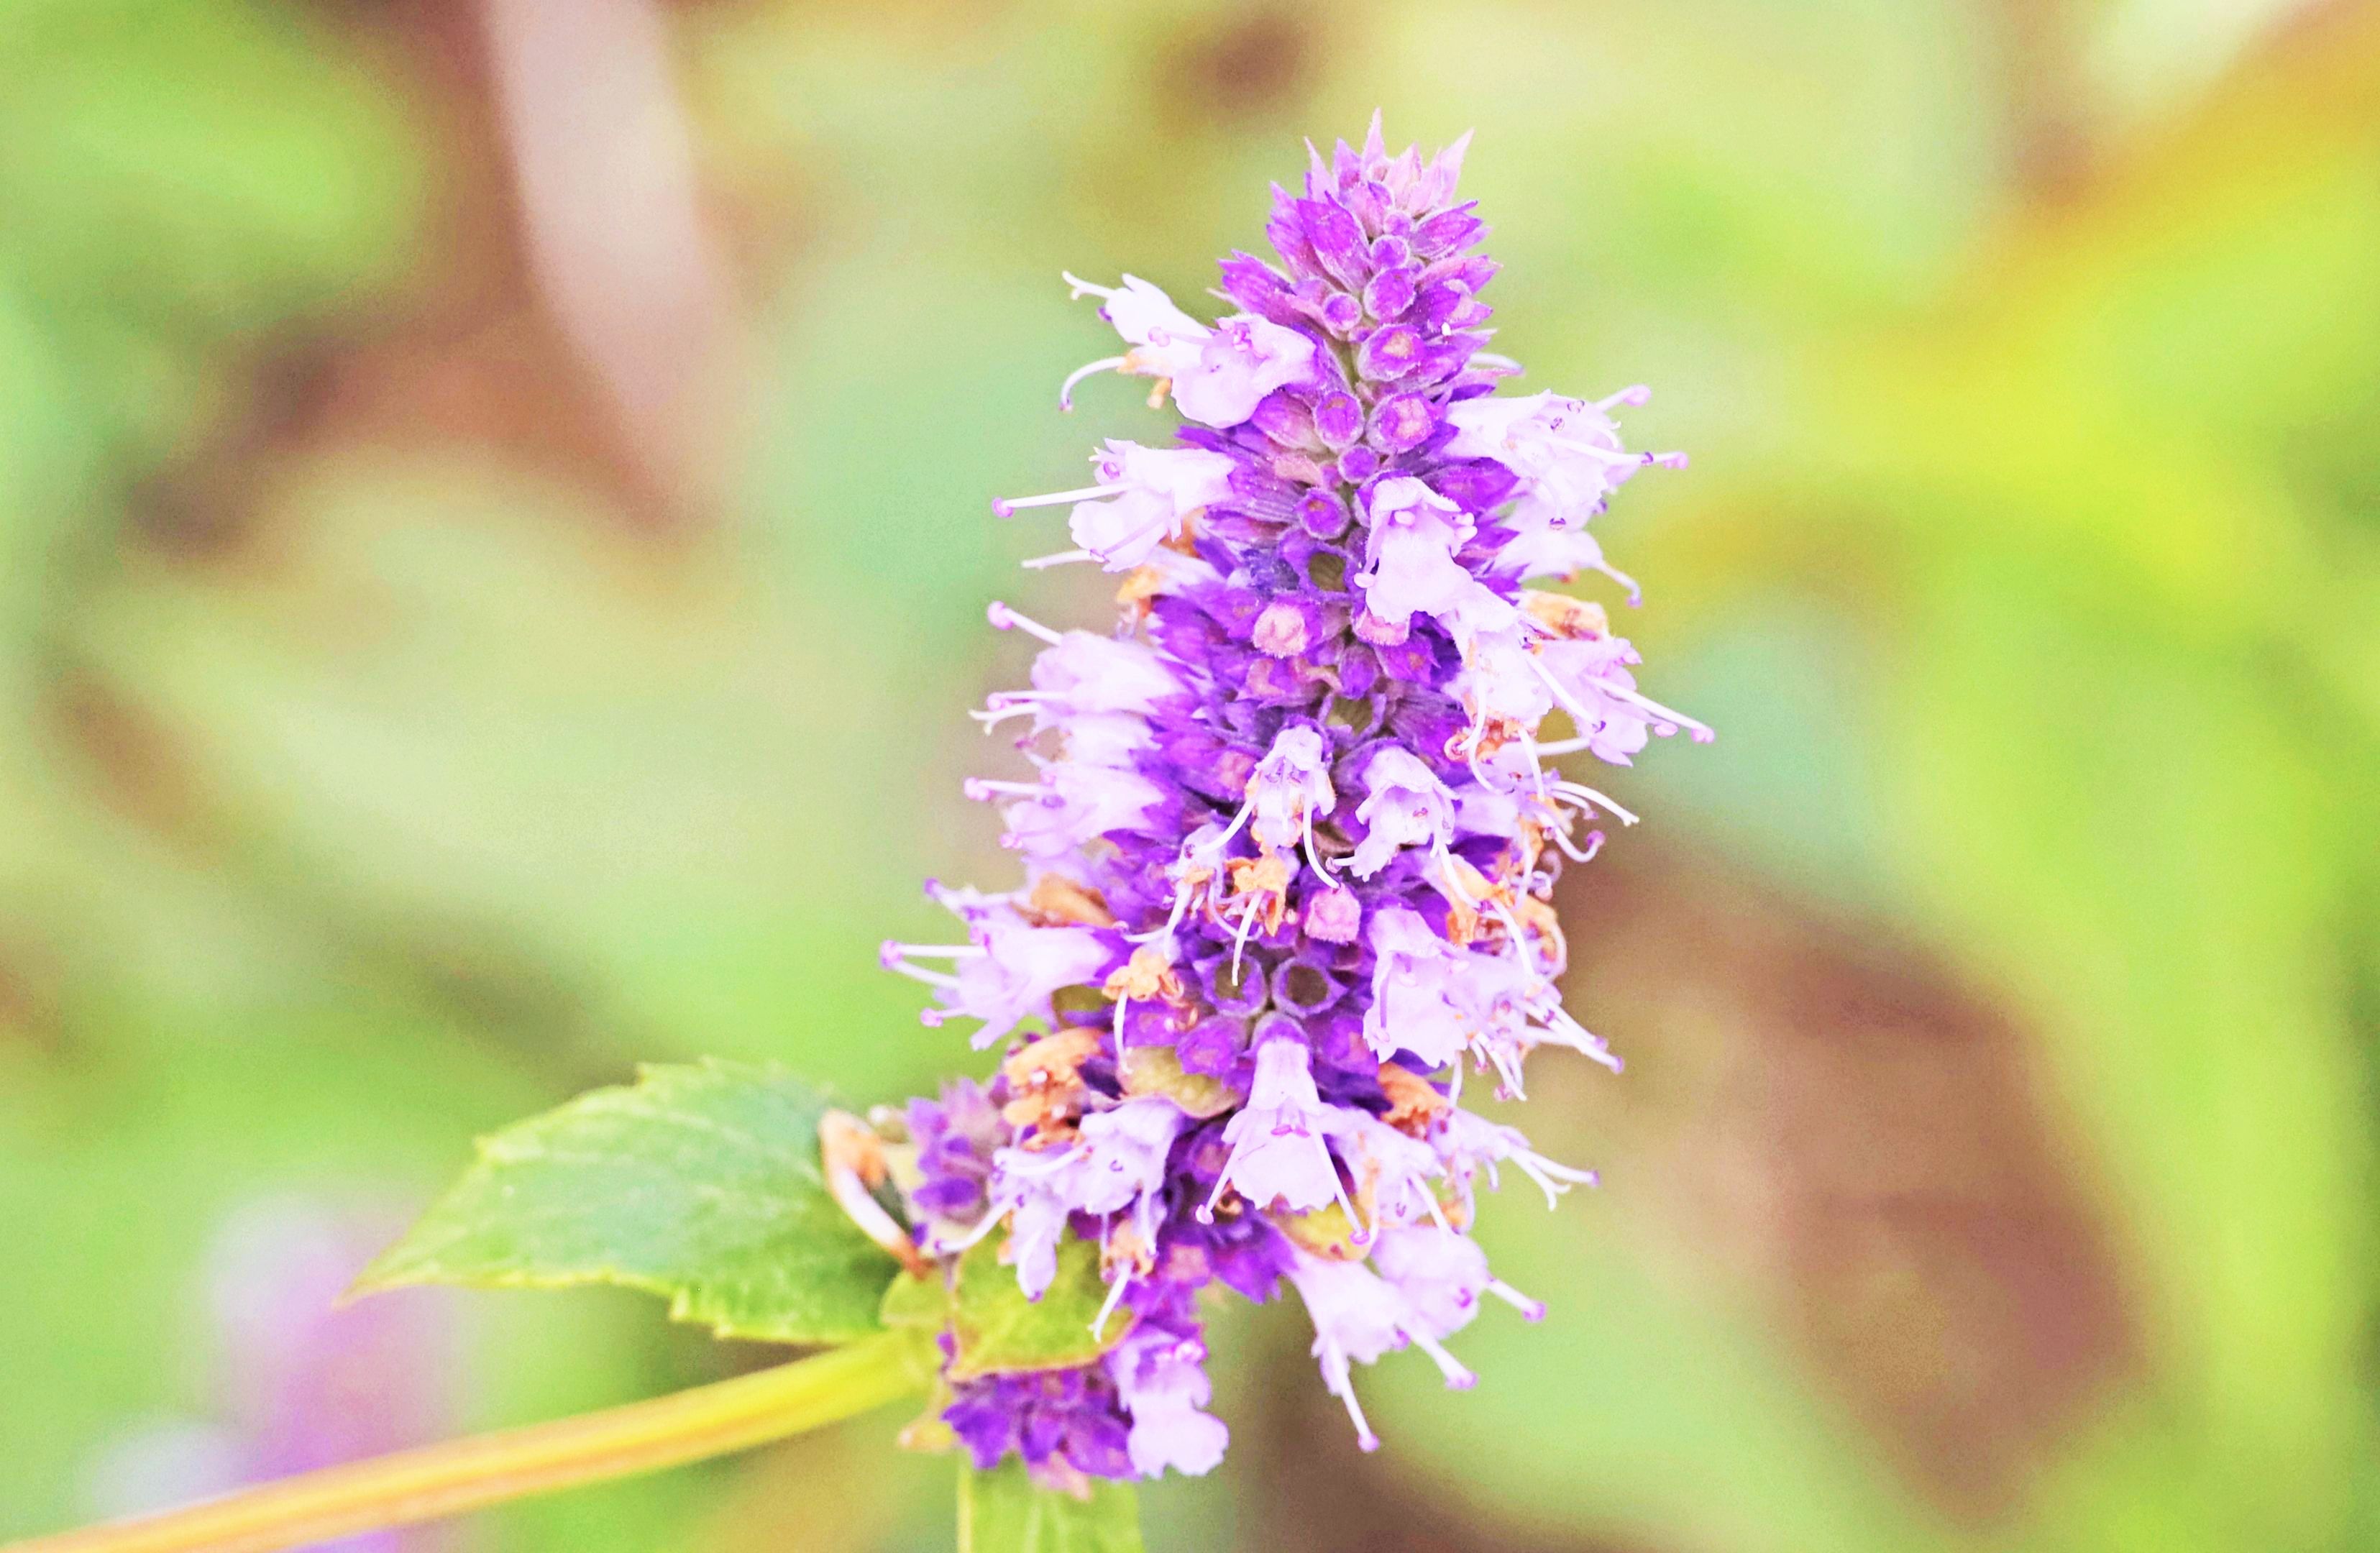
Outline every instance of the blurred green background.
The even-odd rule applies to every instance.
[[[1544,1148],[1605,1172],[1558,1215],[1508,1192],[1481,1231],[1506,1277],[1555,1306],[1542,1329],[1487,1316],[1461,1343],[1484,1384],[1460,1396],[1394,1357],[1362,1379],[1389,1449],[1363,1459],[1312,1373],[1294,1306],[1225,1317],[1228,1466],[1147,1495],[1157,1547],[1753,1553],[1885,1549],[2339,1549],[2380,1547],[2372,1218],[2380,881],[2380,5],[2262,0],[1305,1],[6,0],[0,15],[0,1535],[32,1533],[343,1454],[654,1392],[771,1357],[708,1343],[631,1295],[396,1295],[328,1316],[324,1294],[463,1164],[472,1134],[658,1057],[771,1056],[872,1101],[981,1062],[915,1023],[913,989],[874,968],[876,940],[929,928],[920,878],[1005,877],[959,776],[991,754],[961,712],[1022,667],[979,613],[992,595],[1078,621],[1106,608],[1084,577],[1010,570],[1050,535],[986,517],[987,497],[1073,484],[1089,439],[1160,424],[1111,382],[1061,418],[1052,390],[1102,337],[1055,276],[1130,269],[1194,297],[1229,247],[1260,242],[1265,185],[1383,105],[1394,144],[1478,130],[1466,183],[1496,226],[1500,345],[1568,393],[1656,385],[1631,440],[1692,450],[1693,471],[1632,485],[1604,543],[1652,588],[1636,636],[1654,691],[1720,726],[1710,749],[1665,746],[1609,785],[1650,819],[1568,882],[1574,1010],[1629,1055],[1624,1079],[1545,1063],[1526,1119]],[[755,1456],[355,1547],[569,1553],[947,1547],[950,1464],[894,1454],[888,1414]]]

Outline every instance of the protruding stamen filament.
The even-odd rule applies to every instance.
[[[1494,1295],[1520,1311],[1524,1318],[1533,1322],[1542,1320],[1547,1313],[1547,1306],[1541,1302],[1528,1297],[1501,1280],[1491,1280],[1485,1287],[1485,1292]]]
[[[1331,1171],[1335,1200],[1344,1213],[1351,1226],[1350,1241],[1354,1245],[1361,1246],[1369,1244],[1374,1235],[1373,1228],[1366,1223],[1339,1177],[1338,1166],[1333,1160]],[[1329,1151],[1325,1146],[1326,1158]]]
[[[988,734],[1002,722],[1016,717],[1029,715],[1035,710],[1030,702],[1016,702],[1009,698],[994,698],[990,705],[982,710],[970,710],[967,715],[983,725],[984,732]]]
[[[1048,790],[1039,784],[995,779],[968,778],[962,784],[963,795],[972,801],[981,802],[1001,795],[1033,797],[1049,796]]]
[[[1264,903],[1260,896],[1253,895],[1249,898],[1247,909],[1242,914],[1233,940],[1232,971],[1234,983],[1241,979],[1245,947],[1256,923],[1264,911]]]
[[[889,965],[894,960],[904,956],[954,959],[982,957],[987,952],[983,947],[974,944],[942,946],[905,943],[887,940],[880,948],[880,960]]]
[[[1642,586],[1631,576],[1610,565],[1607,561],[1597,560],[1589,568],[1606,576],[1621,585],[1627,591],[1627,601],[1632,608],[1641,606],[1644,595]]]
[[[1342,1357],[1341,1364],[1342,1377],[1342,1383],[1336,1389],[1357,1432],[1359,1449],[1371,1453],[1378,1449],[1380,1441],[1371,1429],[1356,1398],[1351,1379],[1344,1378],[1344,1361]]]
[[[993,627],[1001,630],[1020,629],[1051,646],[1058,645],[1062,639],[1058,633],[1022,614],[1003,602],[995,601],[987,608],[987,618]]]
[[[1563,780],[1553,784],[1553,792],[1572,801],[1590,814],[1597,808],[1609,813],[1628,826],[1638,823],[1638,817],[1599,791],[1574,781]]]
[[[1469,1389],[1476,1384],[1477,1376],[1460,1363],[1437,1339],[1421,1330],[1413,1330],[1410,1334],[1415,1345],[1421,1348],[1439,1367],[1449,1388],[1455,1389]]]
[[[1003,1209],[988,1208],[979,1221],[956,1241],[943,1241],[937,1237],[930,1240],[929,1248],[938,1256],[953,1256],[962,1254],[986,1239],[1007,1216]]]
[[[1498,1076],[1501,1096],[1514,1099],[1525,1099],[1525,1090],[1518,1052],[1506,1045],[1480,1040],[1474,1043],[1473,1049]]]
[[[996,516],[1007,517],[1021,510],[1056,505],[1067,505],[1085,501],[1112,497],[1128,491],[1132,487],[1120,483],[1111,483],[1029,497],[996,499],[990,506]]]
[[[1070,373],[1062,382],[1059,399],[1060,408],[1070,413],[1074,406],[1072,399],[1073,390],[1086,378],[1109,370],[1121,370],[1127,364],[1124,356],[1114,356],[1092,361]]]
[[[1608,1043],[1585,1028],[1560,1008],[1556,1007],[1544,1014],[1549,1034],[1564,1044],[1617,1074],[1624,1070],[1624,1062],[1610,1050]]]
[[[1594,1171],[1564,1166],[1525,1148],[1515,1148],[1510,1157],[1512,1162],[1544,1192],[1549,1210],[1557,1206],[1559,1197],[1575,1185],[1597,1186],[1600,1177]],[[1495,1173],[1491,1165],[1490,1173],[1492,1185]]]
[[[1088,1329],[1095,1341],[1104,1341],[1104,1331],[1110,1318],[1120,1304],[1126,1290],[1134,1277],[1127,1267],[1120,1269],[1109,1289],[1107,1295]]]
[[[1313,812],[1309,807],[1304,815],[1304,852],[1307,862],[1327,886],[1339,888],[1339,880],[1326,866],[1319,855],[1315,831]]]
[[[1715,731],[1697,720],[1670,709],[1632,689],[1616,686],[1605,686],[1607,693],[1633,706],[1660,721],[1686,728],[1694,742],[1706,743],[1715,738]]]
[[[1591,830],[1584,845],[1571,840],[1568,831],[1567,815],[1563,815],[1563,822],[1548,828],[1547,833],[1560,849],[1572,861],[1583,864],[1592,861],[1598,852],[1605,840],[1604,833],[1598,830]]]

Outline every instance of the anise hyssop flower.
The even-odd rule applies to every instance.
[[[1495,1279],[1470,1236],[1475,1178],[1512,1167],[1552,1196],[1592,1176],[1536,1155],[1520,1133],[1462,1109],[1465,1076],[1518,1098],[1527,1054],[1548,1044],[1621,1065],[1561,1004],[1565,944],[1548,901],[1560,865],[1594,857],[1605,820],[1634,817],[1550,763],[1573,753],[1622,766],[1654,736],[1709,731],[1638,690],[1634,653],[1597,605],[1527,585],[1594,570],[1637,592],[1603,557],[1588,523],[1638,469],[1683,458],[1626,452],[1611,418],[1641,387],[1593,400],[1495,392],[1518,367],[1486,351],[1484,225],[1453,193],[1463,150],[1388,156],[1377,123],[1363,147],[1313,156],[1302,195],[1276,188],[1268,232],[1280,265],[1237,252],[1221,265],[1232,316],[1202,322],[1144,280],[1070,281],[1127,347],[1075,373],[1062,397],[1106,370],[1153,379],[1185,420],[1172,448],[1107,441],[1083,489],[993,504],[1000,516],[1065,506],[1069,545],[1035,564],[1083,562],[1121,576],[1114,631],[1054,630],[995,603],[990,623],[1044,641],[1027,689],[995,696],[978,719],[1016,735],[1030,774],[968,784],[1000,809],[1025,882],[1000,895],[935,887],[967,931],[956,946],[886,945],[885,962],[936,989],[929,1024],[956,1015],[1005,1054],[988,1086],[961,1081],[908,1109],[910,1212],[923,1253],[945,1256],[1004,1229],[1004,1254],[1028,1296],[1050,1287],[1066,1237],[1097,1244],[1108,1296],[1096,1330],[1123,1336],[1087,1366],[953,1382],[943,1417],[982,1467],[1016,1451],[1044,1484],[1210,1470],[1227,1439],[1208,1404],[1198,1292],[1215,1284],[1262,1302],[1286,1279],[1312,1318],[1320,1375],[1373,1448],[1351,1370],[1410,1345],[1463,1388],[1475,1377],[1445,1346],[1492,1295],[1534,1320],[1543,1308]]]

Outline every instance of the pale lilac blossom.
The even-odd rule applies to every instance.
[[[1170,382],[1175,404],[1186,419],[1211,427],[1231,427],[1246,420],[1266,394],[1307,376],[1316,355],[1313,341],[1298,332],[1263,319],[1242,315],[1228,317],[1210,328],[1183,312],[1158,287],[1129,274],[1117,288],[1102,286],[1064,275],[1075,297],[1100,297],[1100,313],[1132,346],[1123,357],[1094,362],[1068,379],[1063,399],[1084,374],[1108,368]]]
[[[1433,854],[1442,851],[1452,837],[1455,799],[1443,782],[1421,760],[1406,749],[1390,746],[1375,753],[1365,769],[1363,779],[1366,795],[1356,808],[1356,819],[1368,830],[1350,860],[1350,869],[1360,879],[1370,879],[1404,848],[1419,846]]]

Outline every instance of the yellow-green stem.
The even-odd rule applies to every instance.
[[[511,1431],[480,1436],[296,1476],[174,1511],[7,1545],[0,1553],[262,1553],[447,1516],[531,1495],[661,1468],[747,1449],[838,1421],[924,1388],[932,1362],[917,1333],[896,1330],[783,1366],[645,1401]]]

